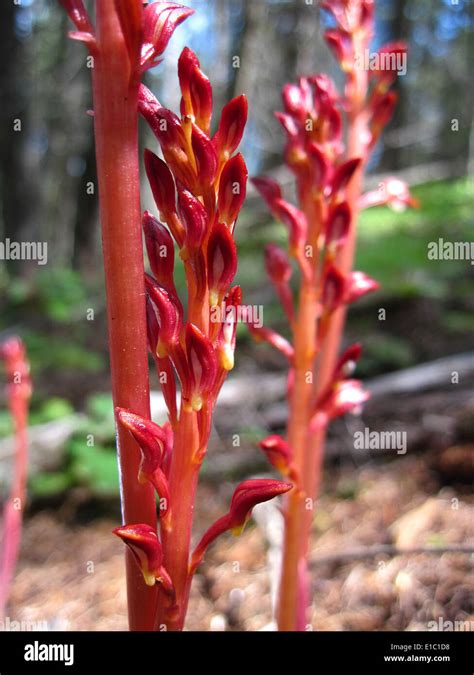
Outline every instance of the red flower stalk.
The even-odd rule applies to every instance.
[[[137,105],[139,83],[142,71],[157,64],[175,29],[193,10],[173,2],[157,2],[143,7],[143,0],[101,0],[95,4],[95,26],[88,15],[82,0],[60,0],[77,28],[70,36],[84,42],[94,58],[93,79],[93,101],[100,208],[107,303],[112,384],[114,406],[132,411],[144,419],[150,418],[144,268],[142,244],[139,173]],[[118,425],[117,436],[124,518],[126,523],[140,523],[156,528],[156,510],[154,488],[149,480],[143,485],[138,480],[141,457],[140,449],[132,434],[122,425]],[[131,630],[151,630],[154,626],[158,598],[156,588],[147,587],[131,553],[126,554],[129,623]],[[156,194],[163,177],[158,163],[150,162],[146,169],[156,177],[153,186]],[[167,284],[165,270],[159,280],[165,287],[163,293],[173,296],[173,287]],[[162,191],[165,200],[162,207],[168,217],[166,191]],[[161,357],[162,371],[166,372],[166,358]],[[160,234],[150,235],[150,223],[147,238],[156,239]],[[166,327],[159,326],[163,333],[166,341]],[[153,263],[157,263],[156,256],[152,251]]]
[[[347,305],[379,286],[365,274],[352,271],[358,211],[363,208],[384,202],[398,209],[415,204],[406,186],[402,181],[388,180],[380,191],[361,195],[362,176],[370,153],[393,112],[396,98],[390,88],[396,77],[396,57],[405,54],[405,46],[398,42],[381,48],[378,64],[389,63],[389,67],[371,71],[365,69],[364,57],[373,35],[374,0],[329,0],[321,6],[331,12],[336,26],[326,32],[325,39],[345,74],[345,91],[341,94],[325,74],[301,78],[298,83],[285,85],[282,93],[284,112],[276,114],[287,137],[285,160],[296,179],[297,206],[286,201],[279,186],[274,180],[260,177],[253,180],[273,215],[289,229],[288,253],[295,261],[301,278],[296,302],[288,286],[291,268],[282,251],[272,245],[266,251],[266,269],[290,323],[292,344],[266,327],[249,326],[253,336],[267,341],[288,356],[291,366],[288,390],[289,414],[286,441],[271,436],[260,444],[273,466],[293,479],[294,487],[285,499],[285,532],[278,616],[279,630],[305,630],[306,624],[308,542],[313,514],[306,504],[318,495],[326,429],[331,419],[347,412],[357,412],[368,397],[359,381],[347,378],[360,353],[360,347],[354,346],[337,361]]]
[[[156,365],[160,383],[169,413],[169,425],[160,427],[143,416],[118,407],[117,416],[121,426],[129,431],[140,447],[142,458],[139,468],[139,481],[150,481],[166,504],[159,517],[158,527],[137,521],[115,531],[131,548],[142,574],[150,585],[158,582],[158,604],[154,627],[177,631],[183,628],[193,575],[207,545],[222,531],[244,525],[254,505],[290,489],[290,484],[273,481],[249,481],[238,487],[229,513],[207,531],[192,558],[190,552],[195,494],[200,468],[206,453],[216,399],[229,370],[233,368],[237,317],[236,313],[241,301],[240,287],[230,287],[237,269],[237,253],[234,238],[234,229],[246,192],[247,170],[241,154],[234,155],[246,124],[247,106],[245,97],[238,97],[224,108],[216,135],[211,139],[209,132],[212,109],[212,88],[195,55],[189,48],[185,48],[179,60],[178,71],[182,97],[179,116],[163,107],[144,86],[139,89],[138,106],[160,144],[164,161],[147,149],[144,163],[161,220],[145,212],[143,225],[151,273],[144,278],[147,297],[147,341]],[[186,303],[178,298],[174,282],[175,244],[185,271],[187,286]],[[177,386],[181,394],[177,405]]]
[[[28,445],[27,430],[29,402],[31,395],[31,382],[29,374],[29,365],[23,344],[19,338],[13,337],[8,339],[0,345],[0,358],[4,363],[7,379],[6,393],[13,426],[14,440],[14,460],[12,474],[12,480],[9,496],[2,509],[2,528],[0,544],[0,618],[4,617],[8,594],[18,556],[21,536],[22,516],[25,507],[28,457]]]

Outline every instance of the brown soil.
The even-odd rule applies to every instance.
[[[378,544],[391,544],[407,548],[431,545],[473,544],[474,503],[461,486],[442,487],[425,455],[400,457],[389,463],[331,469],[327,472],[325,487],[315,519],[311,553],[314,586],[311,625],[315,630],[427,630],[430,621],[473,621],[474,578],[471,555],[466,553],[378,555],[369,559],[321,562],[321,557]],[[12,590],[9,614],[11,620],[46,621],[50,630],[122,630],[127,628],[123,566],[122,544],[109,533],[115,522],[109,518],[84,524],[65,525],[62,514],[42,510],[25,523],[21,558]],[[271,627],[271,603],[265,542],[261,529],[250,525],[239,539],[224,535],[208,554],[194,582],[187,624],[190,630],[259,630]],[[216,490],[206,485],[201,488],[198,502],[196,531],[200,532],[225,510],[231,488],[228,483]]]

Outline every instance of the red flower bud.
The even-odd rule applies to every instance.
[[[370,72],[371,78],[378,77],[389,85],[396,77],[401,60],[406,58],[407,52],[407,43],[400,41],[385,44],[377,51],[378,57],[373,65],[381,67],[371,68]]]
[[[282,336],[272,329],[263,326],[259,327],[249,323],[248,327],[249,331],[256,342],[266,342],[274,347],[284,355],[291,363],[294,356],[294,350],[291,344]]]
[[[255,177],[250,180],[264,199],[268,206],[270,211],[274,212],[275,204],[278,200],[282,200],[282,192],[280,186],[275,180],[265,177]]]
[[[158,374],[160,386],[168,409],[170,420],[174,422],[177,418],[176,388],[175,373],[170,358],[161,358],[157,355],[157,351],[159,340],[159,326],[155,307],[147,294],[146,301],[147,335],[148,347],[154,359]]]
[[[130,549],[143,575],[146,584],[152,586],[157,582],[162,585],[164,591],[172,596],[174,595],[173,585],[171,579],[163,565],[163,554],[161,545],[156,532],[152,527],[146,524],[135,524],[115,528],[113,531]]]
[[[93,27],[86,9],[82,0],[60,0],[60,2],[66,11],[69,17],[73,22],[79,31],[85,33],[93,34]]]
[[[330,265],[325,274],[323,285],[322,302],[324,307],[324,311],[330,313],[339,307],[344,301],[346,286],[346,280],[344,276],[336,266]]]
[[[292,116],[288,114],[279,112],[275,112],[274,114],[276,118],[280,123],[290,139],[294,139],[298,135],[299,129],[297,124]]]
[[[206,399],[211,393],[215,384],[217,372],[217,357],[213,346],[209,339],[192,323],[188,323],[186,327],[186,353],[190,378],[189,386],[190,390],[189,397],[189,409],[197,411],[201,410],[202,406]]]
[[[182,308],[178,298],[159,285],[148,273],[145,277],[145,282],[146,290],[150,299],[156,308],[159,327],[159,338],[156,352],[160,358],[167,357],[171,348],[178,343],[182,324]]]
[[[236,337],[237,319],[237,310],[241,304],[242,298],[241,287],[235,286],[229,292],[224,304],[224,315],[221,319],[221,324],[216,343],[216,348],[220,367],[226,371],[230,371],[234,366],[234,357]]]
[[[326,245],[330,245],[339,246],[343,244],[348,235],[351,223],[351,210],[348,202],[341,202],[332,207],[328,215],[325,231],[325,241]]]
[[[217,156],[216,151],[212,142],[206,134],[197,126],[193,123],[191,141],[196,163],[197,179],[196,186],[199,190],[199,194],[204,194],[213,182],[217,171]]]
[[[163,225],[151,214],[146,210],[143,216],[143,227],[148,258],[152,272],[157,282],[164,288],[176,296],[173,274],[174,272],[174,246],[172,238],[167,228]]]
[[[133,75],[137,75],[140,70],[140,56],[142,40],[143,3],[139,0],[123,1],[125,0],[115,0],[115,7],[119,19],[121,30],[125,40],[129,57],[131,68]]]
[[[182,94],[181,111],[182,115],[190,115],[192,119],[205,134],[209,135],[209,131],[212,112],[212,88],[209,79],[204,75],[200,69],[200,64],[196,55],[186,46],[180,56],[178,63],[178,74]]]
[[[144,156],[146,173],[150,184],[156,205],[163,220],[167,221],[170,214],[176,213],[176,192],[174,180],[170,170],[164,161],[148,149],[145,149]]]
[[[332,194],[334,195],[346,188],[351,179],[361,164],[361,158],[354,158],[345,162],[336,168],[332,180]]]
[[[186,234],[185,241],[186,252],[182,257],[185,258],[187,253],[194,253],[200,249],[204,236],[207,230],[209,221],[207,211],[199,200],[189,191],[181,188],[178,192],[178,198],[179,212],[181,219],[185,226]]]
[[[285,109],[288,114],[295,117],[300,120],[304,120],[307,116],[308,110],[308,102],[304,92],[301,87],[295,84],[289,83],[284,86],[282,90],[282,98]]]
[[[241,140],[247,120],[248,112],[248,105],[246,96],[242,95],[233,99],[225,105],[222,111],[218,129],[213,140],[218,156],[227,159],[231,156],[238,146]]]
[[[160,497],[160,508],[164,517],[168,511],[170,497],[167,480],[161,468],[165,454],[165,445],[168,441],[166,433],[157,424],[138,415],[134,414],[123,408],[117,407],[115,410],[118,422],[131,433],[140,448],[141,454],[141,460],[138,477],[140,484],[148,481],[154,486]]]
[[[239,153],[227,161],[222,171],[219,182],[218,203],[219,220],[231,226],[236,220],[246,196],[246,185],[248,176],[247,167],[241,154]]]
[[[265,246],[265,265],[268,276],[274,284],[288,283],[291,277],[292,271],[291,264],[285,251],[278,246],[271,243]]]
[[[324,188],[329,171],[328,160],[323,152],[316,143],[310,143],[307,148],[308,156],[310,160],[313,171],[313,182],[320,191]]]
[[[359,380],[343,380],[338,382],[334,385],[324,401],[321,402],[311,424],[316,425],[343,415],[349,412],[356,414],[360,412],[362,406],[370,397],[369,391],[365,390]]]
[[[289,475],[292,452],[288,442],[278,435],[270,435],[259,442],[259,446],[265,453],[270,463],[279,471],[284,475]]]
[[[340,64],[343,71],[347,72],[353,65],[353,45],[351,35],[343,30],[336,29],[332,30],[327,30],[324,34],[324,38],[336,59]]]
[[[346,280],[346,285],[344,299],[345,303],[349,304],[355,301],[359,298],[378,289],[379,285],[375,280],[363,272],[355,271],[349,274]]]
[[[373,106],[373,112],[370,127],[373,136],[372,145],[376,140],[393,115],[398,99],[397,93],[393,91],[389,91],[384,95],[376,100]]]
[[[146,6],[143,11],[143,41],[141,53],[141,63],[143,70],[153,67],[159,63],[158,58],[165,50],[167,45],[177,26],[189,16],[194,13],[194,10],[178,4],[174,2],[155,2]]]
[[[358,208],[363,209],[380,205],[386,204],[394,210],[399,212],[404,210],[408,207],[419,208],[419,201],[411,195],[409,188],[405,181],[399,179],[394,177],[390,177],[380,182],[378,189],[366,193],[361,196],[358,201]]]
[[[139,110],[150,126],[160,143],[166,162],[177,180],[181,181],[185,185],[194,185],[196,178],[196,172],[188,156],[188,147],[184,130],[179,119],[176,115],[159,104],[142,84],[139,91]]]
[[[214,523],[206,532],[201,539],[192,555],[191,569],[193,573],[201,561],[208,546],[222,533],[229,530],[235,535],[240,534],[251,515],[253,507],[260,503],[267,501],[290,490],[293,486],[289,483],[268,479],[246,480],[238,485],[232,498],[229,512]]]
[[[289,246],[290,254],[295,255],[305,243],[307,234],[307,222],[304,213],[296,207],[282,199],[274,201],[275,215],[287,226],[289,234]]]
[[[209,239],[207,251],[207,260],[209,295],[209,301],[211,306],[218,305],[232,281],[236,273],[237,267],[237,252],[235,242],[231,233],[224,223],[217,223],[212,232]]]
[[[361,353],[361,345],[357,343],[347,348],[338,361],[334,370],[333,381],[337,381],[341,379],[344,379],[353,373],[355,369],[357,361],[359,360]]]

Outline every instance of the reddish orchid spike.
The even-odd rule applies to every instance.
[[[237,254],[235,242],[231,233],[224,223],[217,223],[214,228],[209,239],[207,253],[208,284],[209,286],[209,300],[211,307],[220,304],[220,303],[235,275],[237,270]]]
[[[151,526],[144,524],[131,524],[113,529],[113,533],[121,539],[128,546],[132,553],[137,564],[142,572],[145,582],[148,586],[152,586],[156,583],[160,584],[165,592],[169,595],[174,598],[174,588],[170,577],[163,565],[163,553],[161,544],[156,532]]]
[[[199,61],[195,53],[186,46],[178,59],[178,73],[182,95],[181,112],[183,116],[190,116],[192,121],[207,135],[209,135],[213,101],[212,96],[212,88],[209,79],[205,76],[201,70]]]
[[[9,337],[0,346],[0,358],[4,364],[7,382],[5,390],[14,433],[14,452],[10,491],[8,497],[3,504],[0,555],[0,617],[3,617],[20,547],[22,524],[26,495],[28,464],[28,443],[27,432],[29,403],[32,392],[29,364],[24,346],[19,337]]]
[[[191,563],[191,573],[193,573],[201,562],[208,547],[218,536],[229,530],[235,535],[240,534],[251,516],[252,510],[257,504],[265,502],[289,491],[293,486],[289,483],[268,479],[252,479],[240,483],[235,490],[232,498],[229,512],[214,523],[206,532],[201,539],[193,553]]]
[[[218,205],[219,221],[225,223],[231,228],[235,222],[245,200],[246,194],[246,188],[248,173],[246,165],[242,155],[239,153],[225,163],[220,178],[218,196]]]
[[[159,58],[165,50],[177,26],[194,13],[194,10],[174,2],[160,2],[149,3],[143,10],[143,41],[141,49],[141,61],[142,71],[156,66],[160,62]],[[127,2],[130,0],[121,0]]]
[[[213,138],[213,142],[218,156],[225,162],[231,156],[238,146],[242,138],[248,115],[248,105],[247,98],[243,95],[233,99],[227,104],[223,108],[217,132]]]

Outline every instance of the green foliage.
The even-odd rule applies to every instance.
[[[428,259],[428,243],[441,237],[448,241],[470,240],[472,235],[470,222],[474,192],[474,183],[464,179],[450,181],[430,183],[415,188],[411,191],[420,201],[420,209],[409,209],[401,213],[382,206],[370,209],[361,214],[356,261],[356,268],[363,270],[380,282],[384,294],[406,297],[421,295],[429,297],[446,297],[450,281],[462,275],[462,266],[469,264],[461,261],[434,261]]]
[[[29,424],[32,425],[46,423],[74,414],[74,409],[70,402],[63,398],[57,397],[52,397],[45,400],[38,408],[31,411],[29,418]]]
[[[75,436],[68,448],[71,460],[70,471],[74,483],[88,487],[93,494],[100,496],[105,496],[118,494],[119,478],[115,449],[98,445],[90,446],[86,437]]]

